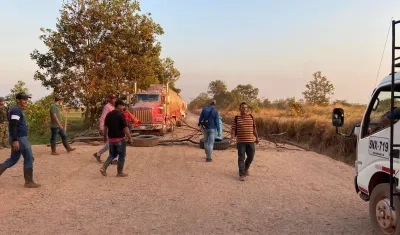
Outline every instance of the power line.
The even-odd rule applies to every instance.
[[[379,76],[380,71],[383,59],[384,54],[385,52],[386,46],[388,39],[389,34],[392,24],[392,22],[391,22],[393,18],[392,16],[389,26],[389,28],[387,34],[386,40],[384,46],[381,58],[380,63],[378,70],[377,77],[376,75],[375,88],[376,86],[377,80]]]

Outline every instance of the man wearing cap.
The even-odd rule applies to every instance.
[[[116,101],[117,98],[115,94],[109,94],[108,96],[108,100],[107,104],[103,107],[102,114],[99,121],[99,125],[100,135],[103,135],[104,133],[104,125],[105,119],[107,114],[115,109],[114,105]],[[103,153],[106,152],[109,148],[109,144],[110,143],[106,142],[102,149],[92,155],[96,158],[97,162],[101,162],[100,158]]]
[[[59,154],[56,150],[57,143],[56,142],[57,135],[61,135],[63,145],[67,151],[68,152],[74,151],[76,149],[70,147],[67,136],[65,130],[60,121],[61,120],[61,116],[60,105],[62,101],[62,99],[58,94],[57,96],[56,94],[53,105],[52,103],[50,107],[51,129],[51,137],[50,141],[51,147],[51,154],[54,155],[59,155]]]
[[[215,133],[216,129],[219,137],[220,135],[219,114],[215,107],[216,103],[216,99],[212,99],[209,106],[205,107],[202,111],[200,116],[198,125],[204,136],[204,147],[206,155],[206,161],[208,162],[212,162],[212,153],[214,145],[215,139]]]
[[[7,119],[8,112],[8,108],[5,104],[5,99],[4,97],[0,97],[0,145],[1,143],[0,149],[9,147],[8,144],[8,117]]]
[[[129,175],[123,173],[126,151],[126,142],[125,137],[128,137],[128,142],[132,144],[132,138],[124,116],[123,111],[126,105],[122,100],[115,100],[115,109],[107,114],[104,123],[104,130],[103,134],[104,138],[104,142],[109,144],[110,154],[106,161],[104,163],[102,168],[100,168],[100,171],[103,176],[107,175],[106,171],[108,167],[114,159],[118,156],[117,171],[117,177],[125,177]]]
[[[28,140],[28,130],[26,122],[25,115],[23,110],[27,107],[30,96],[23,92],[16,94],[17,105],[13,106],[9,111],[8,115],[9,125],[9,140],[12,144],[12,148],[11,155],[4,163],[0,164],[0,176],[6,169],[15,165],[19,160],[22,154],[24,159],[23,168],[25,183],[25,188],[37,188],[41,186],[33,181],[33,162],[34,160],[32,152],[31,146]]]

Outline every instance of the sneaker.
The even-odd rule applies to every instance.
[[[206,162],[213,162],[213,160],[211,159],[206,159]]]
[[[245,181],[245,176],[240,176],[239,179],[241,181]]]
[[[246,169],[245,172],[246,176],[247,176],[251,175],[249,173],[249,169]]]

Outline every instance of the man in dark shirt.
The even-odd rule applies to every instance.
[[[102,175],[106,176],[106,170],[113,160],[115,158],[118,156],[117,171],[117,177],[126,177],[128,174],[123,173],[123,169],[125,160],[126,150],[126,143],[125,136],[129,137],[127,142],[132,143],[132,139],[124,116],[123,111],[126,105],[122,100],[116,100],[115,105],[115,109],[107,114],[105,119],[104,126],[104,143],[109,143],[109,156],[100,170]]]
[[[12,143],[12,150],[10,158],[0,165],[0,175],[8,168],[13,167],[19,160],[22,153],[24,160],[24,168],[25,188],[37,188],[41,186],[33,181],[33,162],[34,160],[31,147],[27,137],[28,133],[28,129],[26,123],[25,115],[23,111],[28,105],[28,99],[32,97],[23,92],[16,94],[17,104],[9,110],[8,116],[9,124],[9,142]]]

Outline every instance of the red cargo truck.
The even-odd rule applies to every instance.
[[[132,105],[129,110],[141,121],[141,125],[132,129],[135,131],[159,131],[160,135],[164,135],[167,131],[173,132],[176,126],[181,126],[182,122],[185,118],[187,114],[187,103],[177,93],[169,89],[168,85],[158,84],[152,84],[146,91],[136,92],[132,99]]]

